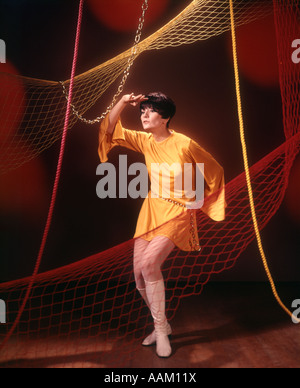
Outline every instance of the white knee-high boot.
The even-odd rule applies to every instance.
[[[165,289],[164,280],[163,279],[153,282],[145,281],[146,287],[146,293],[151,313],[154,321],[156,344],[156,352],[159,357],[168,357],[171,355],[172,351],[168,336],[168,323],[165,314]]]
[[[156,342],[156,338],[155,329],[152,333],[145,338],[142,344],[144,346],[151,346],[155,344]],[[146,292],[146,288],[137,288],[137,289],[148,307],[150,310],[151,311],[150,305],[148,300]],[[171,335],[172,334],[172,330],[171,327],[169,323],[167,323],[167,335]]]

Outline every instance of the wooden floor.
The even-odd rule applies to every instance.
[[[168,359],[159,359],[155,353],[155,347],[145,347],[129,343],[126,350],[130,356],[124,357],[119,362],[111,362],[119,352],[118,346],[100,345],[99,352],[89,352],[87,346],[81,350],[77,347],[70,353],[64,354],[65,348],[63,343],[53,344],[53,355],[48,348],[47,358],[41,357],[36,349],[34,357],[24,360],[0,360],[0,368],[11,367],[20,365],[26,368],[37,367],[81,367],[112,368],[116,367],[129,368],[300,368],[300,325],[293,324],[290,318],[278,305],[273,296],[269,284],[259,283],[210,283],[204,289],[201,295],[189,297],[182,300],[175,318],[171,322],[173,329],[172,343],[173,355]],[[293,300],[300,299],[300,284],[279,284],[278,291],[283,301],[290,307]],[[108,356],[98,361],[100,352],[104,352]],[[37,347],[34,343],[28,343],[28,347]]]
[[[157,358],[155,354],[155,347],[150,348],[142,348],[128,367],[182,368],[300,368],[300,325],[293,324],[290,318],[278,305],[268,284],[247,284],[224,283],[224,284],[209,284],[200,296],[191,297],[183,301],[172,324],[174,331],[171,342],[173,350],[173,356],[166,360]],[[300,299],[300,284],[280,285],[279,290],[283,299],[290,306],[293,299]]]

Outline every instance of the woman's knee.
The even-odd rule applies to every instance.
[[[146,257],[144,261],[141,264],[141,265],[140,269],[144,279],[147,280],[154,278],[160,275],[161,271],[161,266],[159,262],[152,259],[148,257],[149,258]]]

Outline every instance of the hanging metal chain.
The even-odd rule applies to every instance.
[[[195,210],[188,210],[190,213],[190,224],[191,228],[190,231],[192,239],[192,242],[190,239],[190,245],[192,250],[200,252],[201,250],[201,248],[197,240],[196,235],[197,231],[197,227],[195,225],[195,220],[194,218],[195,214]]]
[[[70,104],[74,115],[81,121],[87,124],[94,125],[92,124],[98,123],[103,120],[106,116],[111,110],[115,104],[118,96],[123,92],[124,86],[128,77],[130,73],[131,68],[137,55],[137,46],[141,40],[141,36],[144,25],[145,19],[145,15],[148,8],[148,0],[144,0],[142,7],[142,15],[139,20],[139,24],[136,33],[133,47],[132,47],[130,56],[128,60],[126,69],[124,70],[122,79],[117,91],[113,97],[111,104],[107,108],[105,112],[100,116],[93,120],[85,119],[76,109],[75,104]],[[59,81],[63,89],[63,92],[66,99],[68,102],[68,92],[66,87],[63,81]]]

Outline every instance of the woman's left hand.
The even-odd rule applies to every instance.
[[[129,102],[132,106],[136,106],[143,101],[147,101],[145,100],[149,99],[144,96],[146,95],[140,94],[136,96],[132,93],[131,93],[129,97]]]

